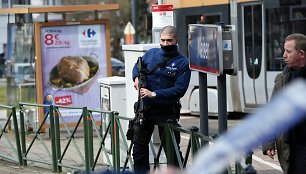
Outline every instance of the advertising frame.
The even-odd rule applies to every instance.
[[[99,109],[100,105],[99,87],[98,78],[107,77],[111,75],[110,45],[110,31],[109,20],[105,19],[90,21],[78,21],[68,22],[64,21],[56,22],[41,22],[35,23],[35,42],[36,66],[37,104],[51,104],[55,105],[79,108],[84,107]],[[69,126],[74,126],[82,113],[82,110],[76,111],[67,109],[61,112],[61,116],[65,119],[65,123]],[[67,82],[68,76],[71,72],[66,71],[77,64],[79,75],[74,78],[71,74],[69,78],[78,79],[74,82]],[[41,125],[46,113],[46,108],[38,108],[38,122]],[[67,68],[60,68],[60,63],[64,58],[70,61],[69,66],[61,63],[61,66],[67,66]],[[95,118],[101,123],[101,115],[96,114]],[[48,121],[46,121],[44,127],[49,127]],[[84,74],[81,68],[86,66]],[[75,63],[80,61],[80,64]],[[81,79],[81,82],[76,82]]]

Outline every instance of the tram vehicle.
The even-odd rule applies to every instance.
[[[229,26],[233,17],[230,9],[233,2],[237,4],[236,23],[238,47],[238,62],[237,75],[233,76],[227,75],[226,81],[227,87],[227,111],[230,113],[251,113],[257,108],[265,104],[269,101],[273,88],[275,76],[284,68],[283,57],[283,46],[285,37],[292,33],[299,33],[306,34],[306,0],[261,0],[259,1],[241,0],[214,0],[164,0],[164,4],[173,4],[174,10],[175,26],[177,27],[180,38],[179,45],[180,50],[183,54],[188,55],[188,25],[197,23],[201,18],[205,18],[205,23],[214,24],[221,22]],[[199,113],[199,85],[198,76],[199,72],[193,71],[189,89],[182,100],[182,111],[194,114]],[[208,110],[210,114],[216,114],[218,110],[217,104],[218,102],[217,77],[213,75],[207,74],[208,94]]]

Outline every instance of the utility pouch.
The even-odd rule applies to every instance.
[[[134,113],[137,113],[139,108],[139,101],[138,101],[134,103]]]
[[[128,129],[126,135],[127,140],[133,140],[134,132],[134,126],[133,128],[134,124],[134,119],[132,120],[130,120],[128,124]]]
[[[180,113],[181,107],[182,107],[180,102],[177,102],[174,106],[176,117],[178,119],[180,119]]]
[[[148,126],[146,122],[145,121],[142,125],[139,123],[134,123],[133,126],[134,133],[133,136],[133,140],[131,141],[135,142],[139,143],[137,144],[147,145],[149,144],[153,130],[151,132],[150,127],[151,127],[149,124]],[[152,130],[153,128],[154,130],[154,126],[152,126]]]

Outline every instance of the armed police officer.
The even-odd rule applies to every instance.
[[[133,149],[134,169],[136,173],[145,172],[149,170],[149,143],[154,129],[154,125],[161,122],[170,122],[179,127],[178,121],[180,113],[180,107],[179,100],[185,93],[189,84],[191,73],[187,58],[178,52],[178,46],[177,48],[178,38],[175,27],[171,26],[165,26],[160,33],[160,44],[161,48],[153,48],[147,51],[134,67],[132,74],[135,88],[139,91],[139,96],[142,100],[143,104],[142,116],[141,121],[138,121],[134,127],[133,141],[134,145]],[[180,138],[180,133],[175,131],[175,137],[179,148]],[[162,137],[164,131],[163,127],[159,126],[159,136]],[[177,159],[175,154],[173,165],[178,166],[178,161],[183,159]],[[145,85],[139,85],[140,79],[146,81],[140,83]],[[165,148],[165,143],[162,143],[164,150],[167,151]],[[144,75],[144,78],[140,78],[140,75]],[[139,65],[139,64],[141,64],[141,70]]]

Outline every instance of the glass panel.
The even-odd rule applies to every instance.
[[[267,70],[270,71],[280,71],[282,70],[284,66],[283,57],[283,46],[285,37],[289,34],[290,34],[290,24],[289,9],[288,7],[284,7],[282,8],[268,9],[266,10],[267,18],[266,20],[267,24],[267,57],[268,57],[267,62]]]
[[[292,7],[290,16],[290,7],[284,7],[280,8],[267,9],[266,12],[267,16],[266,20],[267,24],[267,58],[268,56],[267,69],[269,71],[281,71],[285,65],[283,61],[283,48],[284,40],[286,36],[292,33],[299,33],[306,34],[306,22],[305,7]],[[290,17],[291,16],[291,20]]]
[[[253,52],[253,38],[252,31],[253,33],[252,22],[252,6],[248,6],[244,7],[244,23],[245,47],[245,59],[247,71],[249,76],[252,77],[252,71],[253,73],[252,66],[254,57]]]
[[[292,33],[300,33],[305,34],[306,32],[306,7],[304,6],[300,6],[302,7],[291,7],[291,20],[290,20],[292,28]]]
[[[305,20],[306,18],[306,7],[292,7],[291,18],[291,20]]]
[[[245,6],[244,9],[244,16],[245,48],[245,58],[247,70],[249,77],[255,79],[259,77],[261,67],[262,57],[262,5],[255,5],[253,6]]]
[[[254,25],[253,23],[254,29],[254,51],[253,70],[252,75],[251,77],[255,78],[255,79],[259,77],[261,68],[263,55],[262,54],[262,49],[263,51],[262,44],[262,23],[263,25],[262,18],[262,6],[260,5],[255,5],[257,6],[253,6],[253,19]]]
[[[11,95],[16,95],[16,100],[19,101],[31,102],[35,102],[36,98],[35,91],[35,65],[34,42],[34,28],[33,23],[25,23],[19,24],[14,25],[13,30],[15,30],[14,42],[13,47],[13,52],[12,56],[9,61],[9,66],[10,71],[7,75],[7,79],[10,79],[11,83],[10,84],[12,89],[17,89],[11,91]],[[14,103],[14,101],[10,101],[10,103]]]

